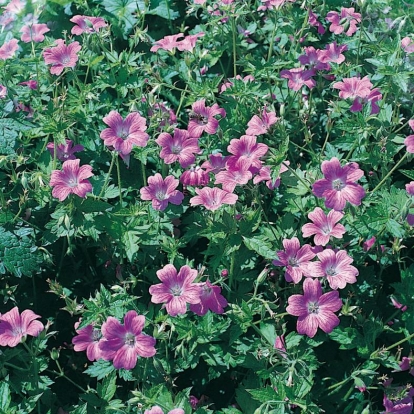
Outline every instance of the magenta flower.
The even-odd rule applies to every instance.
[[[151,52],[155,52],[161,49],[169,51],[175,50],[174,49],[179,46],[180,42],[178,39],[184,37],[184,33],[179,33],[179,34],[167,36],[155,42],[154,46],[152,46],[150,50]]]
[[[206,107],[204,98],[202,100],[195,102],[192,106],[192,110],[190,113],[190,118],[188,126],[188,131],[191,137],[199,138],[205,130],[209,134],[213,134],[217,131],[219,124],[218,120],[214,117],[219,114],[222,118],[226,116],[225,110],[221,108],[220,109],[217,103],[210,107]]]
[[[97,17],[88,16],[80,15],[76,15],[69,20],[76,25],[71,29],[71,33],[76,35],[80,35],[84,33],[88,33],[88,34],[97,32],[102,28],[107,26],[107,24],[103,18]]]
[[[5,60],[11,58],[19,48],[17,39],[12,39],[9,41],[4,43],[0,48],[0,60]]]
[[[55,170],[51,172],[50,186],[53,187],[52,195],[62,201],[66,199],[70,193],[78,195],[80,197],[85,198],[87,193],[92,191],[92,184],[86,179],[94,175],[92,172],[92,167],[89,165],[84,165],[79,167],[80,159],[76,159],[74,160],[67,160],[62,165],[62,170]]]
[[[403,49],[407,54],[414,53],[414,41],[412,40],[408,37],[404,37],[401,42],[401,46]]]
[[[148,177],[148,183],[149,185],[140,189],[141,199],[144,200],[152,200],[152,205],[155,210],[164,211],[168,204],[169,203],[180,205],[184,198],[183,193],[176,189],[179,183],[179,181],[172,176],[167,176],[164,180],[160,174],[156,173],[154,176]]]
[[[359,167],[357,163],[352,162],[347,164],[342,168],[339,161],[335,156],[329,161],[322,162],[321,168],[325,178],[317,181],[313,184],[312,190],[314,195],[320,198],[325,198],[325,207],[339,211],[344,209],[347,201],[354,205],[360,205],[362,199],[365,195],[365,191],[362,186],[354,183],[364,175],[363,171]]]
[[[320,207],[316,207],[313,212],[309,213],[308,216],[313,223],[308,223],[302,226],[302,231],[303,237],[309,237],[315,234],[314,241],[315,245],[319,245],[324,246],[328,243],[331,236],[340,239],[346,231],[344,226],[336,223],[345,215],[338,211],[332,210],[326,215]]]
[[[8,92],[7,86],[6,88],[5,86],[0,84],[0,99],[2,99],[6,97]]]
[[[324,251],[317,253],[317,255],[320,261],[312,262],[308,265],[307,273],[313,277],[326,277],[331,288],[335,290],[344,288],[348,284],[352,284],[356,282],[356,277],[359,273],[357,269],[350,265],[354,260],[343,250],[335,251],[331,249],[325,249]]]
[[[240,162],[243,161],[243,169],[245,164],[247,169],[251,166],[258,168],[261,168],[262,162],[261,164],[260,158],[266,154],[268,150],[268,145],[260,143],[256,143],[257,138],[252,135],[244,135],[237,139],[232,139],[227,149],[233,156],[230,157],[227,162],[227,169],[232,170],[236,170],[240,167]]]
[[[310,245],[305,245],[301,247],[298,238],[294,237],[291,239],[284,239],[282,243],[285,249],[284,251],[277,251],[278,260],[273,260],[273,264],[276,266],[286,266],[285,275],[286,281],[295,283],[295,284],[299,283],[302,278],[303,274],[307,272],[307,269],[310,262],[316,255],[312,250]]]
[[[413,403],[413,399],[410,395],[402,399],[392,401],[388,399],[386,395],[384,395],[383,402],[384,408],[387,409],[380,414],[388,414],[386,413],[395,414],[412,414],[414,406]]]
[[[152,295],[151,302],[156,303],[165,303],[165,307],[169,315],[174,317],[178,315],[185,314],[187,310],[187,303],[194,304],[200,303],[201,287],[201,283],[193,283],[197,276],[197,271],[191,268],[187,265],[181,267],[178,273],[176,269],[173,265],[169,264],[157,271],[157,276],[161,281],[162,283],[154,285],[149,288],[149,293]]]
[[[100,138],[104,140],[104,144],[109,147],[113,147],[115,151],[119,152],[121,157],[126,157],[131,153],[133,146],[145,147],[150,136],[145,132],[147,128],[146,123],[146,119],[137,112],[129,113],[124,120],[118,112],[113,110],[108,115],[103,118],[103,122],[109,126],[100,133]]]
[[[198,195],[193,197],[189,200],[191,206],[202,205],[207,209],[213,211],[218,209],[224,204],[228,204],[230,205],[235,204],[238,198],[237,194],[233,194],[216,187],[211,188],[209,187],[205,187],[201,189],[195,188],[195,191]]]
[[[160,157],[164,160],[165,164],[171,164],[178,160],[182,168],[185,168],[195,162],[195,153],[199,153],[200,151],[197,138],[190,138],[189,132],[181,129],[175,128],[173,137],[168,133],[161,133],[155,141],[162,147]]]
[[[285,342],[284,335],[281,335],[276,337],[274,345],[274,349],[278,349],[282,355],[282,356],[286,357],[286,346]]]
[[[366,252],[370,250],[375,243],[376,241],[376,237],[374,236],[369,239],[366,240],[363,244],[363,250]]]
[[[324,63],[322,59],[324,55],[324,51],[319,49],[315,49],[312,45],[308,47],[304,47],[305,54],[298,57],[298,59],[301,65],[308,65],[309,68],[315,70],[330,70],[331,66],[327,63]]]
[[[413,196],[414,194],[414,181],[409,182],[411,183],[406,184],[406,190],[407,194]]]
[[[65,140],[67,144],[58,144],[56,148],[56,158],[61,161],[72,160],[76,159],[74,153],[79,152],[84,150],[83,146],[79,144],[73,146],[73,142],[70,140]],[[47,148],[50,152],[53,158],[55,153],[55,144],[52,142],[47,144]]]
[[[208,280],[205,283],[201,284],[201,288],[200,303],[190,305],[190,310],[195,313],[199,316],[203,316],[210,310],[217,314],[221,314],[225,311],[222,309],[228,305],[227,301],[221,294],[221,287],[212,285]]]
[[[255,79],[252,75],[248,75],[242,78],[240,75],[236,75],[236,77],[231,79],[227,79],[229,80],[223,84],[220,88],[220,93],[222,93],[233,86],[234,86],[234,80],[238,80],[242,81],[246,84],[248,83],[246,82],[251,82]]]
[[[44,34],[50,31],[46,24],[34,24],[32,25],[26,25],[21,28],[20,32],[22,32],[21,40],[24,42],[28,43],[32,41],[35,42],[42,42],[45,38]]]
[[[414,135],[410,135],[405,138],[404,143],[405,144],[407,148],[407,152],[412,153],[414,153]],[[408,122],[410,127],[414,130],[414,119],[413,119]]]
[[[0,316],[0,345],[3,346],[16,347],[22,340],[22,339],[28,335],[36,337],[44,330],[44,326],[41,322],[36,320],[36,319],[41,317],[30,310],[25,310],[20,314],[17,306]]]
[[[156,340],[152,337],[142,333],[145,323],[145,317],[142,315],[138,315],[136,311],[132,310],[127,312],[124,318],[124,324],[121,324],[115,317],[108,317],[107,321],[102,324],[102,333],[105,338],[99,345],[103,358],[107,360],[113,360],[113,364],[116,369],[124,369],[128,370],[133,369],[136,365],[138,356],[148,358],[154,356],[156,352],[155,346]]]
[[[232,193],[237,185],[242,185],[246,184],[252,178],[252,174],[249,170],[252,164],[252,160],[241,157],[233,164],[229,165],[229,161],[227,165],[227,170],[219,172],[216,176],[215,184],[222,184],[222,189],[228,192]]]
[[[414,226],[414,214],[407,214],[406,221],[407,219],[407,223],[411,226]]]
[[[226,168],[226,164],[229,157],[228,156],[224,156],[220,153],[216,153],[218,154],[212,154],[209,156],[209,160],[204,162],[201,166],[201,167],[205,169],[207,173],[211,172],[214,174],[216,174]]]
[[[342,7],[340,14],[336,11],[332,11],[327,14],[326,20],[332,23],[328,29],[335,34],[340,34],[344,32],[347,36],[352,36],[358,29],[357,25],[361,20],[361,13],[356,13],[354,8],[346,8]]]
[[[164,414],[164,412],[161,407],[157,406],[153,406],[150,410],[145,410],[144,414]],[[167,414],[185,414],[185,411],[179,407],[167,412]]]
[[[309,10],[309,21],[308,19],[309,25],[310,25],[317,28],[319,34],[323,34],[325,33],[325,29],[322,24],[318,21],[318,17],[310,8]]]
[[[30,80],[28,81],[20,82],[19,85],[26,86],[33,90],[36,90],[38,85],[38,82],[35,80]]]
[[[81,329],[77,329],[80,323],[81,322],[75,322],[75,329],[78,335],[72,338],[72,343],[76,352],[84,351],[86,350],[87,357],[89,361],[94,361],[103,358],[102,353],[99,347],[99,343],[101,342],[102,336],[101,330],[97,328],[90,324]]]
[[[345,56],[341,53],[344,51],[348,50],[348,49],[347,45],[337,45],[336,40],[332,43],[327,45],[326,46],[325,50],[320,53],[320,61],[325,63],[332,62],[339,64],[340,64],[345,61]]]
[[[264,108],[262,113],[262,117],[255,115],[252,118],[248,123],[248,127],[249,127],[246,131],[246,136],[255,136],[267,133],[271,126],[275,124],[279,119],[274,112],[267,112],[265,108]]]
[[[298,91],[305,85],[312,89],[316,84],[315,80],[311,77],[315,75],[314,70],[308,70],[301,68],[293,68],[289,70],[282,70],[279,75],[283,78],[289,79],[288,83],[288,87],[294,91]]]
[[[319,326],[324,332],[329,333],[340,323],[339,318],[333,313],[342,308],[342,301],[339,297],[338,291],[331,291],[322,295],[322,289],[319,280],[307,278],[304,282],[303,287],[304,291],[304,295],[293,295],[288,298],[288,306],[285,310],[290,314],[299,317],[297,323],[297,333],[304,334],[310,337],[314,337]]]
[[[74,68],[78,60],[78,53],[81,49],[81,45],[76,41],[66,45],[64,40],[58,38],[55,42],[58,46],[52,48],[48,48],[43,51],[44,60],[46,64],[51,64],[50,72],[51,74],[60,75],[65,68]]]
[[[183,185],[190,186],[205,186],[208,184],[209,180],[209,174],[204,170],[198,166],[191,166],[191,168],[182,173],[181,178],[180,176],[180,181]]]
[[[255,176],[253,180],[253,184],[258,184],[259,182],[266,181],[266,186],[271,190],[273,190],[279,187],[281,179],[280,178],[280,174],[284,173],[284,172],[288,171],[288,167],[285,165],[289,165],[290,163],[289,161],[285,161],[280,165],[279,175],[276,179],[272,179],[271,172],[271,168],[268,166],[262,166],[259,171],[257,176]]]
[[[297,0],[262,0],[260,1],[264,4],[260,6],[259,5],[258,11],[263,11],[277,9],[284,5],[288,1],[292,3],[296,1]]]

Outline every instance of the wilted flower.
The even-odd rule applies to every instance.
[[[371,249],[374,244],[375,244],[376,240],[375,236],[372,237],[364,242],[363,245],[363,250],[367,252],[368,251]]]
[[[346,8],[342,7],[340,13],[334,11],[330,11],[327,15],[326,20],[332,23],[328,29],[335,34],[340,34],[344,32],[347,36],[352,36],[358,29],[357,25],[361,20],[361,13],[356,13],[354,8]]]
[[[41,322],[36,320],[36,319],[41,317],[30,310],[25,310],[20,314],[17,306],[0,316],[0,345],[3,346],[15,347],[21,342],[24,337],[29,336],[37,337],[44,328],[44,326]]]
[[[61,201],[65,200],[71,193],[78,195],[80,197],[85,198],[87,193],[92,191],[92,184],[86,179],[94,175],[92,172],[92,167],[89,165],[84,165],[79,167],[80,159],[76,159],[74,160],[67,160],[62,165],[62,170],[56,170],[52,171],[50,182],[50,186],[54,187],[52,193],[53,197],[57,198]]]
[[[403,49],[407,54],[414,53],[414,41],[412,40],[408,37],[404,37],[401,42],[401,46]]]
[[[155,52],[161,49],[169,51],[175,50],[174,49],[179,46],[180,42],[180,41],[177,40],[185,36],[184,35],[183,33],[179,33],[179,34],[167,36],[155,42],[154,46],[152,46],[150,50],[151,52]]]
[[[83,146],[79,144],[73,146],[73,142],[70,140],[65,140],[67,144],[58,144],[56,147],[56,158],[61,161],[72,160],[76,159],[74,153],[79,152],[84,150]],[[47,148],[50,152],[53,158],[55,153],[55,144],[52,142],[47,144]]]
[[[102,28],[108,26],[104,19],[100,17],[96,17],[80,15],[76,15],[69,20],[76,25],[71,29],[71,33],[76,35],[80,35],[83,33],[93,33],[97,32]]]
[[[45,39],[44,34],[50,31],[46,24],[34,24],[32,25],[27,25],[23,26],[21,30],[22,34],[21,39],[22,41],[27,43],[32,41],[35,42],[41,42]]]

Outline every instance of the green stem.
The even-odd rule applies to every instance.
[[[388,173],[381,181],[370,193],[371,195],[375,193],[382,185],[392,174],[402,163],[407,157],[409,153],[407,151],[404,155],[398,162]]]
[[[113,151],[111,163],[109,169],[103,186],[98,196],[98,198],[101,198],[103,195],[107,187],[111,172],[112,172],[113,166],[117,157],[117,153]]]
[[[236,30],[235,17],[233,17],[231,21],[232,21],[232,25],[233,47],[233,76],[236,77],[237,75],[237,70],[236,63],[237,59],[236,42],[237,37]]]
[[[370,359],[375,357],[377,353],[382,352],[386,352],[400,345],[405,342],[410,340],[410,339],[414,338],[414,333],[410,335],[399,341],[388,347],[383,349],[384,350],[377,350],[373,352],[370,356]]]
[[[121,181],[120,170],[119,161],[119,157],[116,157],[117,175],[119,189],[119,193],[120,203],[122,207],[122,194]]]

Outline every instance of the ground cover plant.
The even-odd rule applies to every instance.
[[[276,0],[77,0],[69,1],[0,0],[0,368],[0,412],[10,414],[181,413],[389,413],[410,414],[413,410],[414,344],[414,173],[412,169],[414,149],[414,5],[397,0],[348,1]]]

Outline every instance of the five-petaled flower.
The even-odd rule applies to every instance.
[[[264,108],[261,117],[254,115],[248,123],[248,128],[246,131],[246,135],[251,135],[258,136],[256,135],[266,134],[272,125],[276,124],[279,119],[274,111],[268,112],[267,113],[266,108]]]
[[[180,181],[172,176],[167,176],[164,180],[158,172],[155,175],[148,178],[148,183],[149,185],[140,189],[141,199],[144,200],[152,200],[152,205],[155,210],[164,211],[168,204],[169,203],[180,205],[184,198],[183,193],[176,189]]]
[[[28,335],[35,337],[37,337],[44,328],[44,326],[40,321],[35,320],[40,317],[30,310],[24,310],[20,315],[18,308],[14,307],[13,309],[0,316],[0,345],[3,346],[16,347],[22,340],[22,339]]]
[[[22,32],[21,39],[22,41],[27,43],[32,41],[35,42],[42,42],[45,38],[44,34],[50,31],[46,24],[34,24],[32,25],[26,25],[21,28],[20,32]]]
[[[324,332],[329,333],[341,322],[338,317],[333,313],[342,308],[342,301],[339,297],[338,291],[331,291],[322,295],[322,290],[321,285],[318,279],[306,278],[303,284],[304,295],[293,295],[288,298],[288,306],[286,310],[290,315],[298,316],[297,327],[298,334],[304,334],[310,337],[314,337],[319,326]]]
[[[340,13],[334,11],[330,11],[327,15],[326,20],[332,23],[328,29],[335,34],[340,34],[344,32],[347,36],[352,36],[358,29],[357,25],[361,20],[361,13],[356,13],[354,8],[346,8],[342,7]]]
[[[317,255],[312,251],[311,246],[307,244],[301,247],[298,238],[294,237],[291,239],[284,239],[282,243],[285,249],[284,251],[277,251],[278,260],[274,260],[272,263],[276,266],[286,266],[285,275],[286,281],[295,283],[296,284],[300,282],[304,273],[306,273],[309,262]]]
[[[93,33],[97,32],[102,28],[107,26],[107,24],[103,18],[97,17],[88,16],[80,15],[76,15],[69,20],[76,25],[71,29],[71,33],[76,35],[80,35],[83,33]]]
[[[137,362],[138,356],[148,358],[154,356],[156,352],[155,346],[156,340],[152,337],[143,333],[142,332],[145,325],[145,317],[142,315],[138,315],[136,311],[132,310],[127,312],[124,318],[124,324],[121,324],[115,317],[110,317],[103,323],[101,328],[104,339],[99,343],[99,347],[102,353],[102,357],[107,360],[113,360],[113,364],[116,369],[124,369],[129,370],[134,368]]]
[[[58,144],[56,147],[56,158],[61,161],[72,160],[76,159],[75,152],[79,152],[84,150],[84,148],[81,144],[73,145],[73,141],[65,139],[66,143],[64,144]],[[47,144],[47,148],[50,152],[53,158],[55,154],[55,143],[51,142]]]
[[[200,283],[193,283],[197,276],[198,275],[196,270],[191,268],[187,265],[181,267],[178,273],[176,269],[173,265],[169,264],[157,271],[157,276],[161,281],[162,283],[154,285],[149,288],[149,292],[152,296],[151,301],[154,303],[165,303],[165,307],[169,315],[174,316],[185,314],[187,310],[187,303],[194,304],[200,303],[201,287]]]
[[[192,105],[192,109],[190,113],[190,118],[188,126],[188,131],[191,137],[199,138],[205,130],[209,134],[213,134],[217,131],[219,124],[218,120],[214,116],[219,115],[224,118],[226,115],[225,109],[219,108],[218,104],[215,104],[210,107],[205,105],[205,100],[203,99],[198,101],[197,101]]]
[[[198,195],[193,197],[189,200],[191,206],[202,205],[207,209],[213,211],[218,209],[224,204],[228,204],[230,205],[235,204],[238,198],[237,194],[230,193],[217,187],[205,187],[201,189],[195,188],[195,191]]]
[[[314,243],[317,245],[325,246],[329,241],[330,237],[341,238],[346,231],[344,226],[336,223],[345,215],[338,211],[332,210],[326,215],[321,208],[317,207],[313,211],[308,214],[309,219],[314,223],[306,223],[302,228],[303,237],[309,237],[315,234]]]
[[[54,187],[52,193],[53,197],[57,198],[61,201],[65,200],[71,193],[78,195],[80,197],[85,198],[87,193],[92,191],[92,185],[87,179],[94,175],[92,172],[92,167],[89,165],[84,165],[79,167],[80,162],[79,158],[74,160],[67,160],[62,165],[62,170],[56,170],[52,171],[50,182],[50,186]]]
[[[86,349],[86,354],[89,361],[93,361],[98,360],[102,358],[102,353],[99,347],[102,337],[101,329],[95,327],[91,324],[79,329],[78,328],[80,321],[75,323],[75,328],[77,335],[72,338],[72,343],[76,352],[85,351]]]
[[[4,43],[0,48],[0,60],[5,60],[11,58],[19,48],[18,44],[18,40],[13,38],[9,41]]]
[[[312,188],[313,194],[320,198],[325,198],[325,207],[339,211],[344,209],[347,201],[354,205],[360,205],[362,199],[365,195],[365,191],[362,186],[355,182],[365,174],[359,167],[357,163],[353,162],[347,164],[342,168],[339,161],[335,156],[329,161],[323,161],[321,168],[325,178],[315,182]]]
[[[227,300],[221,295],[221,287],[212,285],[208,280],[201,285],[200,303],[190,305],[190,310],[200,316],[204,315],[210,310],[215,313],[220,314],[224,313],[224,309],[228,304]]]
[[[288,87],[294,91],[298,91],[305,85],[311,89],[316,86],[316,81],[311,77],[315,75],[315,71],[312,69],[308,70],[301,68],[293,68],[289,70],[285,69],[280,72],[280,76],[283,78],[289,79],[288,83]]]
[[[48,48],[43,51],[43,56],[46,64],[51,64],[50,73],[56,75],[60,75],[65,68],[74,68],[78,60],[78,53],[81,49],[81,45],[76,41],[66,45],[64,39],[57,39],[55,42],[56,46],[52,48]]]

